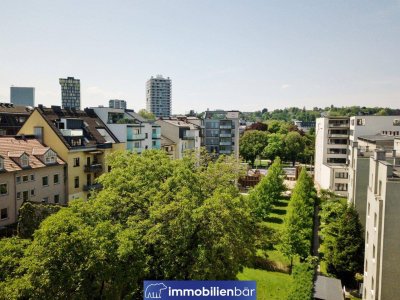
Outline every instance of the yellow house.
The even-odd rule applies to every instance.
[[[125,149],[125,144],[120,142],[97,116],[92,109],[78,110],[66,108],[62,109],[58,106],[53,106],[49,109],[40,105],[35,109],[19,131],[18,135],[32,135],[45,145],[52,148],[67,163],[68,193],[68,200],[80,198],[87,199],[90,190],[102,188],[94,180],[103,173],[108,171],[108,167],[106,163],[106,156],[113,151]]]

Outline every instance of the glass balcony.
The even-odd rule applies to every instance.
[[[74,137],[78,137],[83,136],[83,130],[81,129],[59,129],[62,135],[65,136]]]
[[[84,167],[84,171],[88,173],[94,172],[92,173],[98,173],[103,171],[103,168],[101,164],[97,163],[93,163],[89,165],[85,165]]]
[[[88,184],[83,186],[83,190],[86,191],[94,190],[98,190],[102,189],[102,185],[99,183],[91,183],[93,184]]]
[[[146,137],[147,136],[143,133],[139,133],[141,134],[133,134],[129,135],[129,133],[127,139],[130,140],[144,140]]]

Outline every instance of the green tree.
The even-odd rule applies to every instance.
[[[256,216],[262,220],[266,220],[272,208],[273,204],[277,203],[281,196],[282,192],[286,190],[286,188],[283,182],[283,172],[280,159],[278,156],[268,170],[267,175],[263,177],[259,183],[251,190],[249,194],[249,198],[253,203]]]
[[[152,113],[147,111],[148,110],[142,109],[140,110],[139,110],[138,114],[144,118],[150,121],[154,121],[156,120],[156,116]]]
[[[308,261],[295,266],[293,272],[293,283],[291,287],[290,292],[288,296],[288,300],[311,300],[313,299],[314,273],[315,264]]]
[[[294,257],[298,256],[302,261],[311,253],[311,244],[313,236],[313,223],[314,207],[316,195],[312,179],[307,173],[305,168],[303,168],[300,173],[298,180],[293,190],[289,205],[288,213],[285,219],[280,248],[283,254],[290,259],[291,263],[290,268],[291,269]]]
[[[273,133],[268,135],[268,142],[267,146],[263,149],[262,155],[266,158],[272,160],[276,157],[284,157],[285,153],[285,135],[278,133]]]
[[[299,133],[295,131],[291,131],[286,135],[285,140],[285,144],[286,148],[285,150],[286,158],[292,162],[293,166],[294,166],[299,155],[299,154],[303,152],[305,147],[303,138],[302,137]]]
[[[254,162],[257,157],[262,154],[263,149],[267,146],[268,142],[268,133],[263,131],[253,130],[249,130],[251,131],[246,131],[240,139],[239,144],[240,155],[247,161],[250,161],[251,165],[254,166]]]

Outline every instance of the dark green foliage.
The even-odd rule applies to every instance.
[[[315,265],[311,262],[308,261],[297,265],[293,268],[293,273],[292,275],[294,280],[288,296],[288,300],[313,300],[313,295],[314,271]]]
[[[281,252],[291,260],[296,256],[303,260],[310,255],[312,239],[313,237],[313,223],[314,207],[316,195],[312,179],[307,173],[305,168],[303,168],[300,173],[298,180],[293,190],[289,205],[289,211],[285,221],[281,241]]]
[[[254,206],[254,211],[256,216],[261,220],[266,220],[271,210],[273,204],[277,202],[280,198],[282,193],[286,190],[286,188],[283,182],[283,171],[281,166],[281,162],[279,157],[277,157],[274,162],[268,170],[267,175],[261,179],[261,181],[251,190],[249,194],[249,198],[252,202]]]
[[[49,216],[57,212],[62,208],[58,205],[45,204],[29,202],[25,202],[19,210],[18,224],[17,231],[19,237],[24,238],[31,238],[35,230],[39,228],[40,223]]]
[[[263,150],[268,143],[268,133],[263,131],[253,130],[249,130],[251,131],[246,131],[240,139],[239,150],[240,148],[240,154],[246,161],[250,161],[252,167],[256,158],[261,155]]]

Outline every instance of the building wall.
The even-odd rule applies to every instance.
[[[16,186],[15,182],[15,178],[13,174],[9,172],[0,172],[0,184],[7,184],[7,188],[8,192],[6,195],[0,195],[0,209],[8,208],[8,218],[6,219],[0,220],[0,226],[4,226],[15,223],[17,220],[17,213],[18,209],[16,200],[15,195],[15,190]]]
[[[34,107],[35,105],[35,88],[31,87],[10,87],[10,102],[14,104],[14,105],[29,106]]]
[[[149,79],[146,84],[146,109],[157,117],[169,117],[171,114],[171,80],[168,78],[164,78],[161,76],[157,76],[157,77]]]

